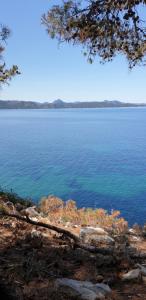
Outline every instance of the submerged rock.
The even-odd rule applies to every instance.
[[[105,299],[105,296],[111,293],[111,289],[110,288],[107,284],[101,283],[94,284],[88,281],[82,281],[74,280],[66,278],[56,279],[56,286],[59,287],[67,287],[71,289],[71,294],[84,300],[92,300],[101,299]]]

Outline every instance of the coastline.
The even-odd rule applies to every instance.
[[[132,103],[124,102],[116,100],[111,101],[107,100],[101,101],[86,101],[78,102],[80,101],[72,102],[66,102],[59,99],[52,102],[46,102],[32,101],[26,100],[28,101],[14,100],[0,100],[0,109],[86,109],[107,108],[115,108],[142,107],[146,107],[146,103]]]

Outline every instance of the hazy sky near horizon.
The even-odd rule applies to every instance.
[[[8,65],[17,64],[21,72],[21,75],[12,80],[9,86],[7,85],[0,90],[0,99],[6,99],[50,101],[60,98],[66,101],[90,101],[95,100],[99,101],[106,100],[119,100],[131,102],[146,102],[146,90],[145,86],[146,78],[146,67],[135,67],[131,72],[128,68],[128,64],[124,57],[118,56],[112,63],[100,64],[98,58],[91,66],[86,60],[82,53],[82,48],[78,46],[74,47],[66,44],[59,46],[56,40],[52,40],[48,37],[44,27],[41,23],[41,17],[55,1],[41,0],[1,0],[0,23],[8,26],[12,30],[12,34],[8,41],[6,48],[5,58]]]

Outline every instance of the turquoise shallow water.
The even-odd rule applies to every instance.
[[[20,195],[31,197],[37,202],[43,195],[54,194],[66,200],[70,198],[76,200],[79,206],[102,207],[108,210],[115,209],[121,210],[122,214],[131,223],[137,222],[142,223],[146,222],[146,108],[121,108],[116,109],[77,109],[55,110],[0,110],[0,186],[10,189],[11,188]]]

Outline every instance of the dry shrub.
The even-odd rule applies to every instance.
[[[99,226],[112,229],[113,231],[117,233],[121,233],[126,232],[127,228],[128,228],[128,223],[123,219],[125,218],[120,217],[120,212],[118,211],[111,211],[110,215],[106,210],[100,208],[98,209],[86,208],[82,208],[78,209],[74,200],[69,200],[65,202],[61,199],[52,195],[41,199],[39,206],[41,212],[42,212],[49,218],[50,222],[54,223],[55,222],[64,224],[68,222],[72,225],[87,226]]]
[[[43,197],[40,202],[39,207],[41,211],[45,214],[48,214],[53,212],[54,213],[61,209],[62,207],[63,209],[64,204],[63,200],[59,198],[52,195],[51,195],[47,197]]]
[[[7,212],[6,208],[1,202],[0,205],[0,215],[2,215],[6,212]]]
[[[13,203],[12,203],[8,201],[6,202],[7,201],[3,201],[3,200],[0,196],[0,216],[4,216],[5,213],[14,212],[15,211],[15,207],[14,207]]]

